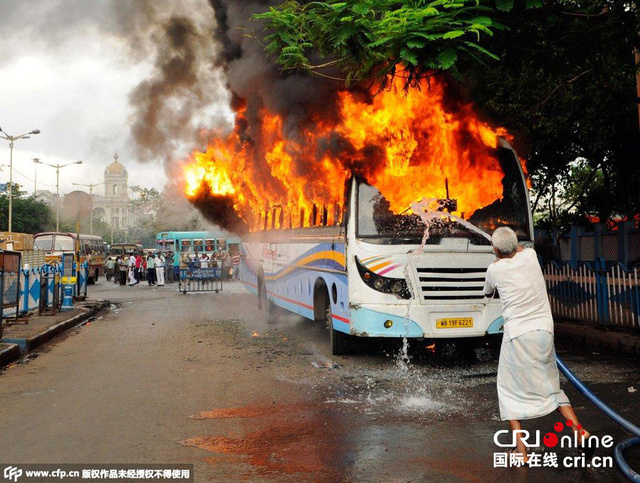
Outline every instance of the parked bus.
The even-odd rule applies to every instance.
[[[499,331],[502,324],[500,299],[487,299],[483,293],[486,268],[495,260],[489,236],[499,226],[509,226],[516,231],[522,244],[531,247],[533,238],[532,218],[526,182],[518,157],[506,141],[500,140],[497,156],[503,171],[501,197],[460,222],[450,218],[427,226],[418,215],[410,212],[394,214],[382,193],[361,179],[353,178],[346,183],[342,217],[337,214],[335,226],[327,226],[327,210],[312,222],[310,228],[269,229],[251,233],[243,237],[240,277],[246,288],[257,296],[258,307],[268,316],[272,304],[328,326],[331,353],[347,354],[352,337],[385,337],[427,339],[439,346],[443,339],[467,338],[476,339]],[[420,245],[427,229],[429,236],[423,250]],[[448,198],[444,203],[453,206],[456,200]]]
[[[139,255],[143,255],[143,247],[141,244],[129,243],[113,243],[110,247],[108,252],[109,256],[122,256]]]
[[[105,256],[103,239],[99,236],[82,234],[78,235],[68,232],[46,232],[34,235],[34,250],[44,250],[47,262],[61,261],[62,254],[71,252],[75,253],[75,261],[82,264],[87,259],[90,266],[88,284],[94,284],[104,272],[104,266]]]
[[[214,232],[197,231],[189,232],[170,231],[159,233],[156,237],[156,249],[162,252],[168,252],[179,253],[184,252],[203,253],[211,253],[219,251],[231,251],[235,250],[239,251],[240,238],[226,231]],[[178,266],[180,256],[174,256],[174,266]]]

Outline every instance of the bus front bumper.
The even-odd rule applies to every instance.
[[[431,306],[427,307],[416,305],[412,305],[409,310],[407,305],[395,305],[353,304],[350,309],[350,333],[356,336],[367,337],[448,338],[481,337],[491,333],[497,333],[500,325],[502,309],[500,303],[491,302],[462,306],[449,305]],[[472,326],[459,327],[461,318],[467,326],[471,320]]]

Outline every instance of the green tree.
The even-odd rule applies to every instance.
[[[141,243],[145,247],[154,247],[156,234],[159,232],[157,224],[158,214],[165,207],[164,198],[161,193],[154,188],[148,189],[136,185],[130,189],[137,194],[137,198],[133,199],[130,203],[130,211],[135,217],[136,223],[129,228],[128,239],[137,243]]]
[[[587,0],[579,2],[545,1],[543,8],[531,10],[517,5],[504,20],[511,28],[488,40],[485,45],[500,56],[500,62],[491,62],[491,69],[470,62],[459,66],[467,81],[472,97],[482,110],[513,133],[520,152],[526,155],[534,190],[533,207],[547,224],[562,226],[575,221],[575,215],[595,215],[604,220],[616,215],[633,215],[640,212],[638,189],[640,185],[640,140],[636,86],[637,67],[633,49],[640,49],[640,22],[637,2],[621,2],[605,0]]]
[[[44,203],[34,200],[32,196],[27,197],[25,192],[19,191],[19,187],[14,187],[12,205],[12,231],[17,232],[34,234],[48,230],[51,225],[55,226],[55,222],[48,207]],[[5,230],[8,229],[9,193],[2,193],[0,196],[0,224]]]
[[[258,20],[264,20],[268,34],[264,39],[266,52],[277,55],[277,61],[286,71],[301,70],[332,78],[343,78],[349,84],[354,81],[376,79],[385,85],[393,74],[400,73],[406,77],[407,86],[436,70],[449,70],[455,74],[458,58],[498,58],[479,44],[482,39],[493,35],[494,31],[505,27],[496,19],[494,4],[484,5],[478,0],[406,0],[369,0],[347,1],[330,0],[321,2],[286,1],[264,13],[253,16]],[[497,1],[498,8],[509,9],[513,6],[513,1]],[[528,4],[533,5],[539,2],[528,0]]]

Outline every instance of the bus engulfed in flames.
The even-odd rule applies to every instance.
[[[471,105],[450,102],[444,82],[433,78],[406,92],[402,90],[402,79],[398,79],[394,88],[382,92],[371,99],[346,91],[339,93],[337,122],[330,122],[317,118],[311,126],[299,127],[296,136],[284,136],[286,120],[263,109],[261,113],[262,125],[248,127],[243,107],[236,112],[236,128],[229,136],[212,139],[205,152],[194,152],[184,167],[185,191],[190,200],[213,221],[237,232],[274,228],[293,228],[321,224],[332,225],[340,221],[345,180],[353,173],[379,189],[395,213],[406,212],[413,203],[423,198],[454,198],[458,201],[451,213],[466,220],[477,210],[501,198],[503,194],[502,180],[504,175],[495,153],[500,137],[508,137],[504,129],[492,127],[478,118]]]

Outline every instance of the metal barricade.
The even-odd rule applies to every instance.
[[[62,291],[60,289],[60,274],[55,268],[47,270],[43,270],[40,281],[40,297],[38,303],[38,315],[54,315],[60,311]]]
[[[213,292],[217,293],[221,291],[223,287],[222,274],[222,269],[217,267],[207,268],[203,268],[190,264],[189,268],[180,268],[178,291],[184,294],[188,292]]]
[[[6,315],[5,311],[8,309],[14,309],[13,315],[17,318],[19,313],[20,289],[21,254],[17,252],[0,250],[0,336],[2,332],[2,322]]]

